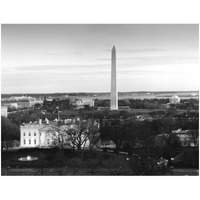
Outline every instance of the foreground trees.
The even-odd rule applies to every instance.
[[[18,140],[19,142],[20,138],[20,131],[19,127],[12,123],[11,120],[8,119],[2,116],[1,117],[1,148],[3,151],[4,147],[6,149],[12,146],[13,139],[14,140]]]
[[[70,147],[74,150],[76,149],[80,152],[81,148],[85,148],[86,144],[91,149],[96,145],[99,140],[99,134],[98,129],[99,131],[99,125],[95,120],[91,119],[85,119],[75,118],[72,124],[67,125],[63,125],[57,128],[53,128],[49,130],[49,133],[55,145],[62,149],[64,149],[64,147]]]

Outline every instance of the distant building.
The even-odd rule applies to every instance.
[[[58,101],[64,100],[68,99],[68,95],[62,95],[58,96],[53,96],[53,100],[54,99]]]
[[[6,106],[12,108],[17,108],[15,109],[20,108],[27,108],[31,107],[31,105],[29,99],[24,99],[20,100],[16,100],[6,101],[1,101],[1,105]]]
[[[1,116],[8,118],[7,117],[7,107],[5,106],[1,106]]]
[[[21,100],[17,102],[18,108],[27,108],[31,107],[31,105],[30,100],[26,99],[22,100]]]
[[[175,104],[180,103],[180,99],[177,95],[173,95],[169,100],[170,105],[171,104]]]
[[[47,101],[53,101],[53,97],[49,96],[44,99]]]
[[[86,106],[90,107],[94,107],[94,100],[93,99],[89,99],[85,98],[83,99],[76,99],[72,101],[72,105],[75,109],[79,109],[87,107]]]
[[[180,145],[184,147],[189,146],[198,146],[199,134],[199,132],[195,130],[196,131],[192,130],[185,130],[180,129],[176,130],[173,130],[172,132],[174,135],[175,133],[178,138],[179,138],[180,144]]]
[[[23,97],[12,97],[2,100],[1,103],[3,106],[6,106],[10,108],[14,108],[18,109],[29,108],[35,105],[36,104],[41,104],[44,102],[41,99],[37,98],[30,97],[26,97],[22,96]]]
[[[111,108],[109,107],[100,107],[100,106],[96,109],[99,110],[109,110]]]
[[[30,100],[29,98],[30,106],[30,107],[34,106],[36,104],[41,104],[42,105],[43,104],[43,100],[32,98]]]
[[[16,101],[1,101],[1,105],[4,106],[6,106],[8,108],[16,108],[17,110],[18,106],[18,105]]]
[[[52,100],[60,101],[64,100],[69,99],[69,96],[67,95],[61,95],[47,96],[45,95],[43,100],[46,101],[54,101]]]
[[[131,108],[128,106],[119,106],[119,108],[117,109],[122,110],[127,110]]]

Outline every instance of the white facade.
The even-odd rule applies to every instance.
[[[1,116],[3,116],[7,118],[7,107],[5,106],[1,106]]]
[[[169,100],[169,101],[171,104],[175,104],[180,103],[180,98],[176,95],[172,96]]]
[[[94,100],[92,99],[85,98],[81,99],[77,99],[72,102],[72,107],[73,105],[76,109],[85,108],[85,106],[93,107],[94,105]]]
[[[59,140],[58,139],[60,136],[62,141],[64,137],[65,144],[68,139],[68,135],[59,135],[57,131],[57,125],[46,124],[42,124],[40,119],[39,123],[32,123],[26,124],[20,127],[20,147],[25,148],[32,148],[36,147],[40,148],[44,147],[45,148],[56,146]],[[60,128],[62,129],[63,127],[63,130],[69,128],[76,128],[76,125],[73,124],[74,119],[71,119],[72,123],[64,125],[64,123]],[[84,147],[88,147],[89,145],[89,141],[88,139],[84,145]],[[84,140],[84,136],[82,134],[82,140]],[[51,131],[52,129],[52,133]]]
[[[42,126],[38,124],[33,124],[29,123],[31,124],[27,124],[23,126],[21,126],[20,131],[20,146],[23,147],[39,147],[41,142],[40,141],[40,135],[39,128]]]
[[[49,134],[48,131],[51,128],[53,128],[53,126],[45,124],[36,124],[28,123],[30,124],[25,124],[25,125],[20,127],[20,147],[50,147],[53,145],[52,140],[52,139]]]

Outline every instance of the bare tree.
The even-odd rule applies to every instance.
[[[89,147],[90,149],[94,147],[98,141],[99,133],[98,134],[99,124],[94,120],[90,119],[86,120],[84,119],[76,118],[71,124],[53,128],[48,131],[50,136],[51,136],[53,144],[58,147],[62,149],[66,148],[64,147],[69,147],[73,149],[73,150],[77,149],[79,151],[83,148],[85,147],[87,140],[89,143]]]
[[[64,147],[69,147],[70,145],[69,136],[68,138],[68,133],[69,127],[64,125],[65,126],[50,128],[48,131],[48,133],[49,135],[52,140],[52,146],[53,146],[60,147],[58,148],[64,149]]]
[[[100,139],[99,127],[99,123],[98,123],[94,120],[89,119],[88,122],[88,131],[86,132],[89,143],[89,149],[92,150],[98,143]]]

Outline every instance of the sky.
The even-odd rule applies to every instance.
[[[111,50],[114,44],[116,48],[117,64],[117,84],[119,92],[138,91],[180,91],[199,90],[199,27],[195,24],[168,25],[134,24],[92,24],[75,24],[48,24],[44,25],[8,24],[2,24],[1,29],[1,93],[35,93],[74,92],[110,92],[111,82]]]

